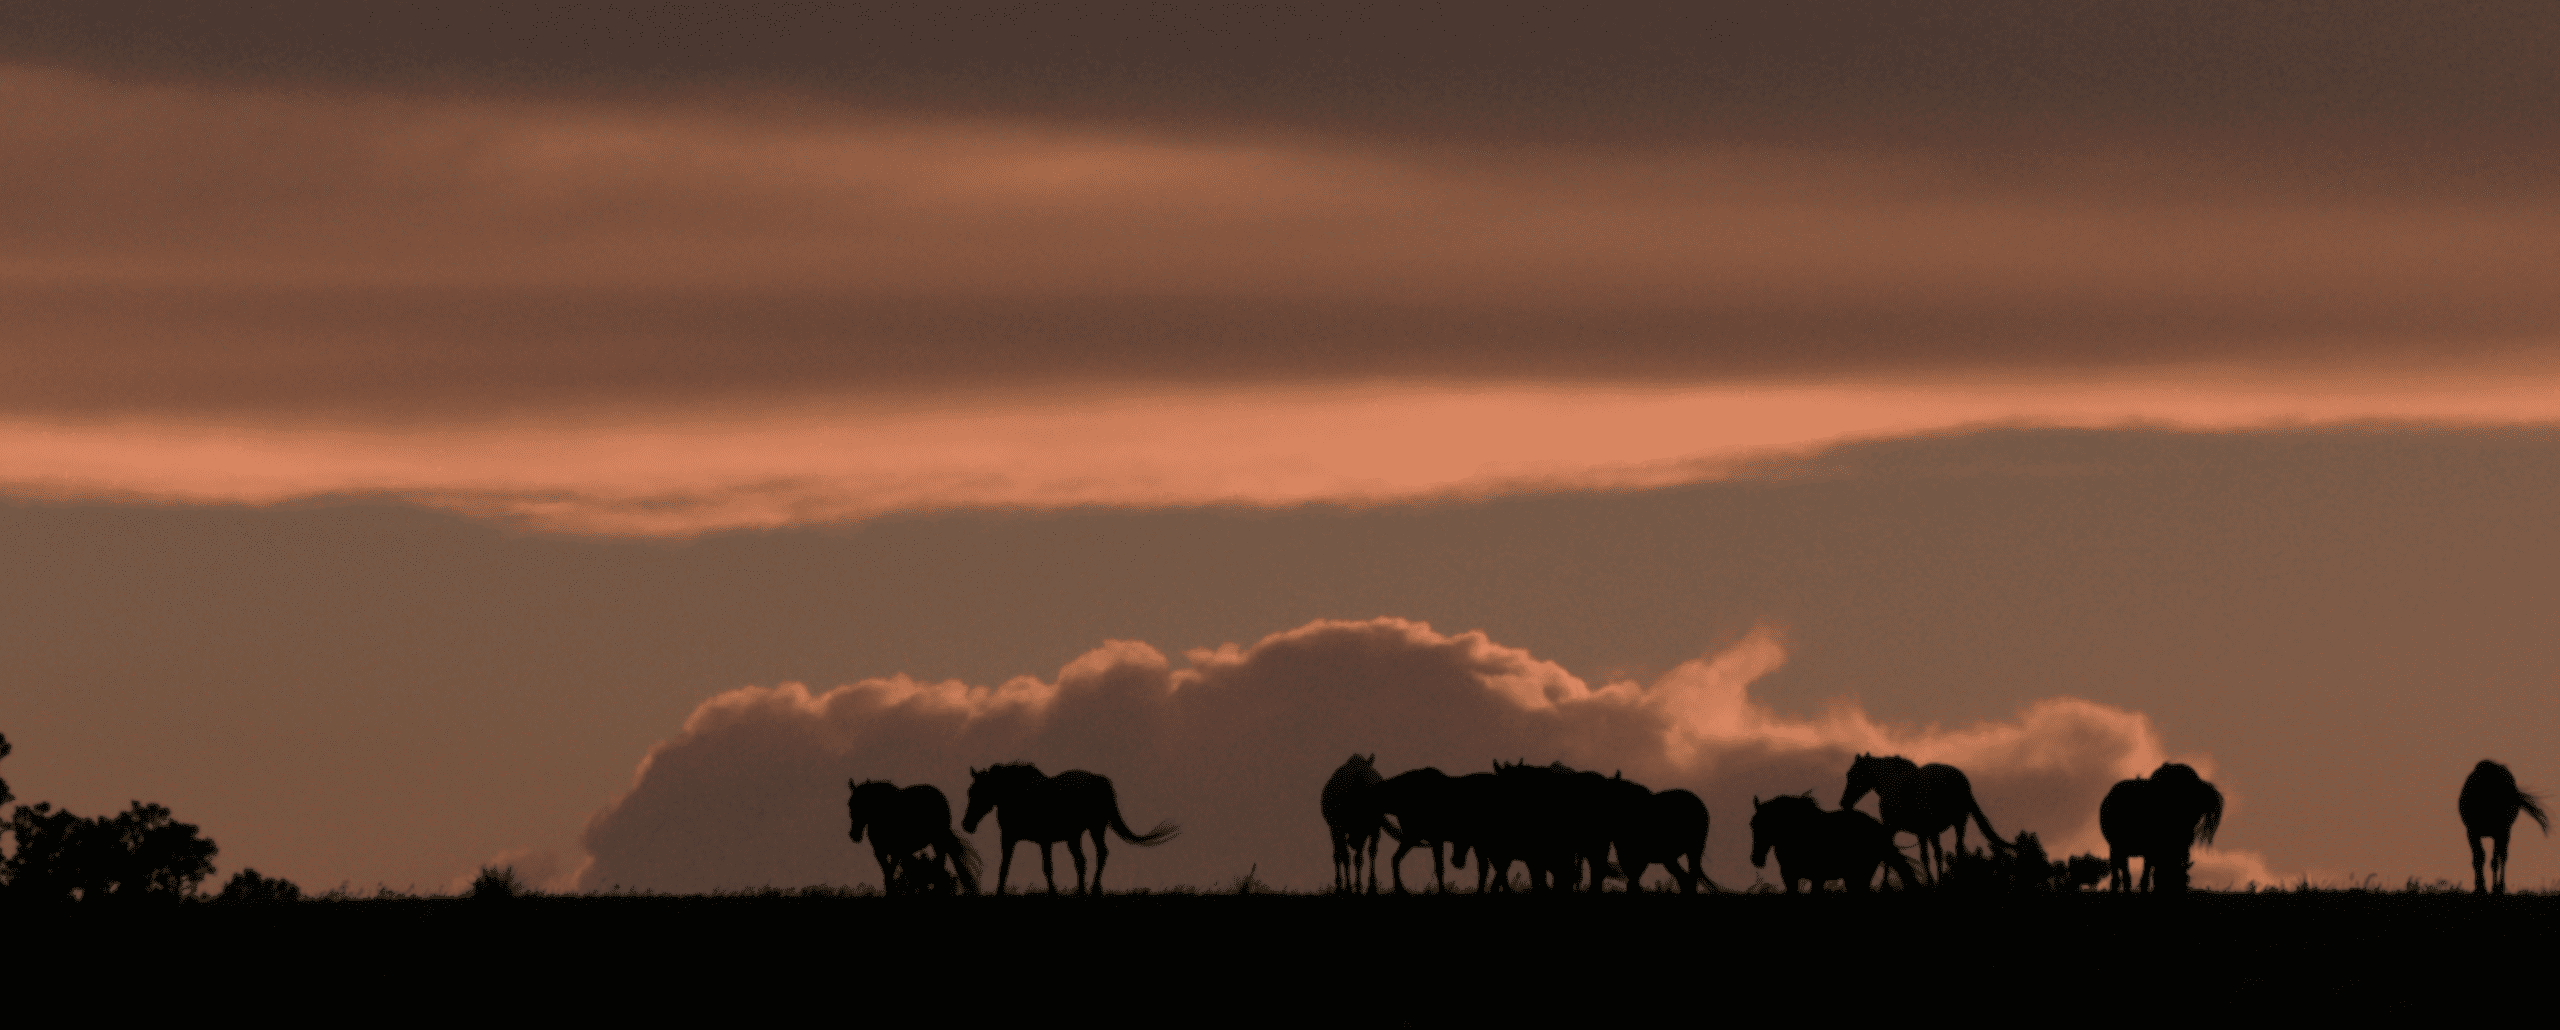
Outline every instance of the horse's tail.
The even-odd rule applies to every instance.
[[[2515,799],[2521,812],[2532,817],[2547,836],[2550,830],[2550,820],[2540,803],[2540,799],[2537,795],[2518,789],[2515,794]]]
[[[978,880],[982,867],[980,856],[970,840],[950,831],[946,825],[942,846],[951,857],[954,876],[963,890],[972,895],[980,893]]]
[[[2010,847],[1993,828],[1976,802],[1971,809],[1970,815],[1987,840],[1989,849],[1994,855]]]
[[[1109,825],[1125,842],[1143,847],[1154,847],[1170,841],[1181,833],[1180,827],[1170,821],[1161,821],[1146,835],[1135,835],[1128,827],[1114,802]]]

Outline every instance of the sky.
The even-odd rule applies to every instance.
[[[496,861],[558,888],[691,890],[877,879],[842,829],[841,783],[876,776],[964,791],[969,768],[1018,759],[1112,774],[1134,825],[1183,822],[1180,842],[1114,852],[1115,885],[1326,882],[1314,791],[1347,753],[1468,772],[1516,757],[1614,770],[1707,798],[1712,876],[1745,885],[1749,799],[1838,786],[1849,756],[1869,750],[1964,766],[1998,828],[2095,850],[2094,804],[2113,780],[2188,760],[2234,798],[2206,883],[2461,877],[2453,794],[2481,757],[2553,786],[2552,514],[2560,414],[2551,12],[2537,5],[2221,4],[1616,4],[1562,11],[1384,6],[425,4],[4,3],[0,28],[0,697],[12,789],[85,811],[160,800],[224,845],[221,863],[328,885],[443,888]],[[2511,873],[2524,886],[2560,876],[2529,827]]]

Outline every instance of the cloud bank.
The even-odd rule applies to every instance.
[[[1754,881],[1747,859],[1749,799],[1806,790],[1833,802],[1851,755],[1872,750],[1966,769],[1989,818],[2005,833],[2036,830],[2053,850],[2103,850],[2094,814],[2113,781],[2148,772],[2169,755],[2144,714],[2066,697],[2035,702],[2006,721],[1955,728],[1879,726],[1848,701],[1799,719],[1751,701],[1749,685],[1786,661],[1781,635],[1765,627],[1651,682],[1592,685],[1557,665],[1475,633],[1443,634],[1422,623],[1383,618],[1316,622],[1253,643],[1190,651],[1182,668],[1145,643],[1112,641],[1069,662],[1052,681],[1023,676],[992,687],[886,677],[814,692],[799,684],[740,688],[709,699],[642,761],[631,790],[589,821],[579,887],[687,891],[876,880],[876,868],[845,836],[843,782],[853,777],[936,783],[960,803],[970,767],[1026,759],[1052,772],[1081,767],[1112,776],[1131,824],[1176,819],[1188,832],[1162,849],[1115,848],[1111,884],[1124,887],[1219,884],[1254,867],[1266,882],[1320,888],[1331,876],[1316,793],[1345,754],[1375,752],[1386,771],[1433,765],[1456,773],[1485,769],[1493,759],[1559,760],[1701,793],[1713,815],[1708,871],[1730,887]],[[2199,883],[2273,882],[2251,853],[2208,853],[2200,858]],[[1036,857],[1025,848],[1014,882],[1037,882]],[[994,862],[992,825],[979,838]]]

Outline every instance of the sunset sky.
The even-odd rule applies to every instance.
[[[2091,851],[2105,786],[2171,759],[2195,763],[2234,800],[2200,882],[2466,879],[2454,793],[2481,757],[2560,791],[2560,143],[2560,17],[2545,4],[1637,3],[1579,6],[110,2],[0,4],[0,722],[12,790],[87,813],[158,800],[223,845],[219,863],[331,886],[444,889],[494,861],[555,887],[687,890],[878,879],[842,825],[846,777],[967,785],[967,768],[1018,758],[1114,775],[1130,822],[1191,828],[1164,849],[1114,851],[1115,884],[1325,883],[1319,786],[1352,750],[1400,769],[1556,759],[1700,791],[1714,816],[1709,873],[1746,885],[1749,798],[1808,790],[1833,803],[1850,754],[1879,750],[1966,767],[1996,827]],[[2560,851],[2527,826],[2510,870],[2520,888],[2560,880]]]

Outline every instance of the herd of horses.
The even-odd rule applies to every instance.
[[[1478,893],[1513,890],[1515,864],[1530,891],[1601,890],[1610,878],[1636,885],[1653,865],[1661,865],[1683,893],[1717,889],[1702,867],[1711,816],[1697,795],[1681,788],[1656,792],[1618,774],[1496,761],[1491,772],[1452,776],[1430,766],[1384,778],[1373,755],[1353,755],[1328,778],[1318,799],[1332,848],[1335,891],[1377,893],[1383,841],[1398,845],[1385,863],[1393,891],[1405,892],[1401,863],[1417,848],[1431,853],[1435,888],[1448,890],[1447,870],[1475,859]],[[1143,848],[1164,844],[1181,831],[1169,821],[1138,835],[1123,820],[1110,779],[1081,769],[1050,776],[1025,762],[973,770],[961,832],[953,832],[949,800],[932,785],[849,780],[850,837],[870,844],[889,894],[978,893],[981,859],[967,837],[992,813],[1001,839],[996,891],[1004,893],[1016,844],[1037,843],[1049,893],[1057,893],[1052,847],[1063,842],[1073,860],[1077,893],[1101,893],[1110,836]],[[2005,843],[1977,804],[1967,777],[1953,766],[1861,753],[1851,762],[1839,807],[1825,810],[1810,793],[1753,799],[1751,862],[1763,869],[1774,856],[1786,894],[1836,883],[1855,893],[1898,881],[1902,889],[1943,881],[1964,855],[1967,826],[1978,827],[1992,853],[2023,846]],[[2223,818],[2224,796],[2186,764],[2166,763],[2149,775],[2115,783],[2098,808],[2110,890],[2178,892],[2187,889],[2194,844],[2211,844]],[[2459,798],[2478,892],[2503,894],[2510,834],[2520,813],[2549,831],[2548,815],[2504,765],[2483,759],[2466,779]],[[1905,832],[1918,841],[1916,866],[1895,842]],[[1870,792],[1877,796],[1880,819],[1854,807]],[[2130,876],[2130,859],[2144,859],[2140,879]],[[1951,856],[1941,838],[1952,829],[1956,847]],[[1088,881],[1085,838],[1095,851]]]

